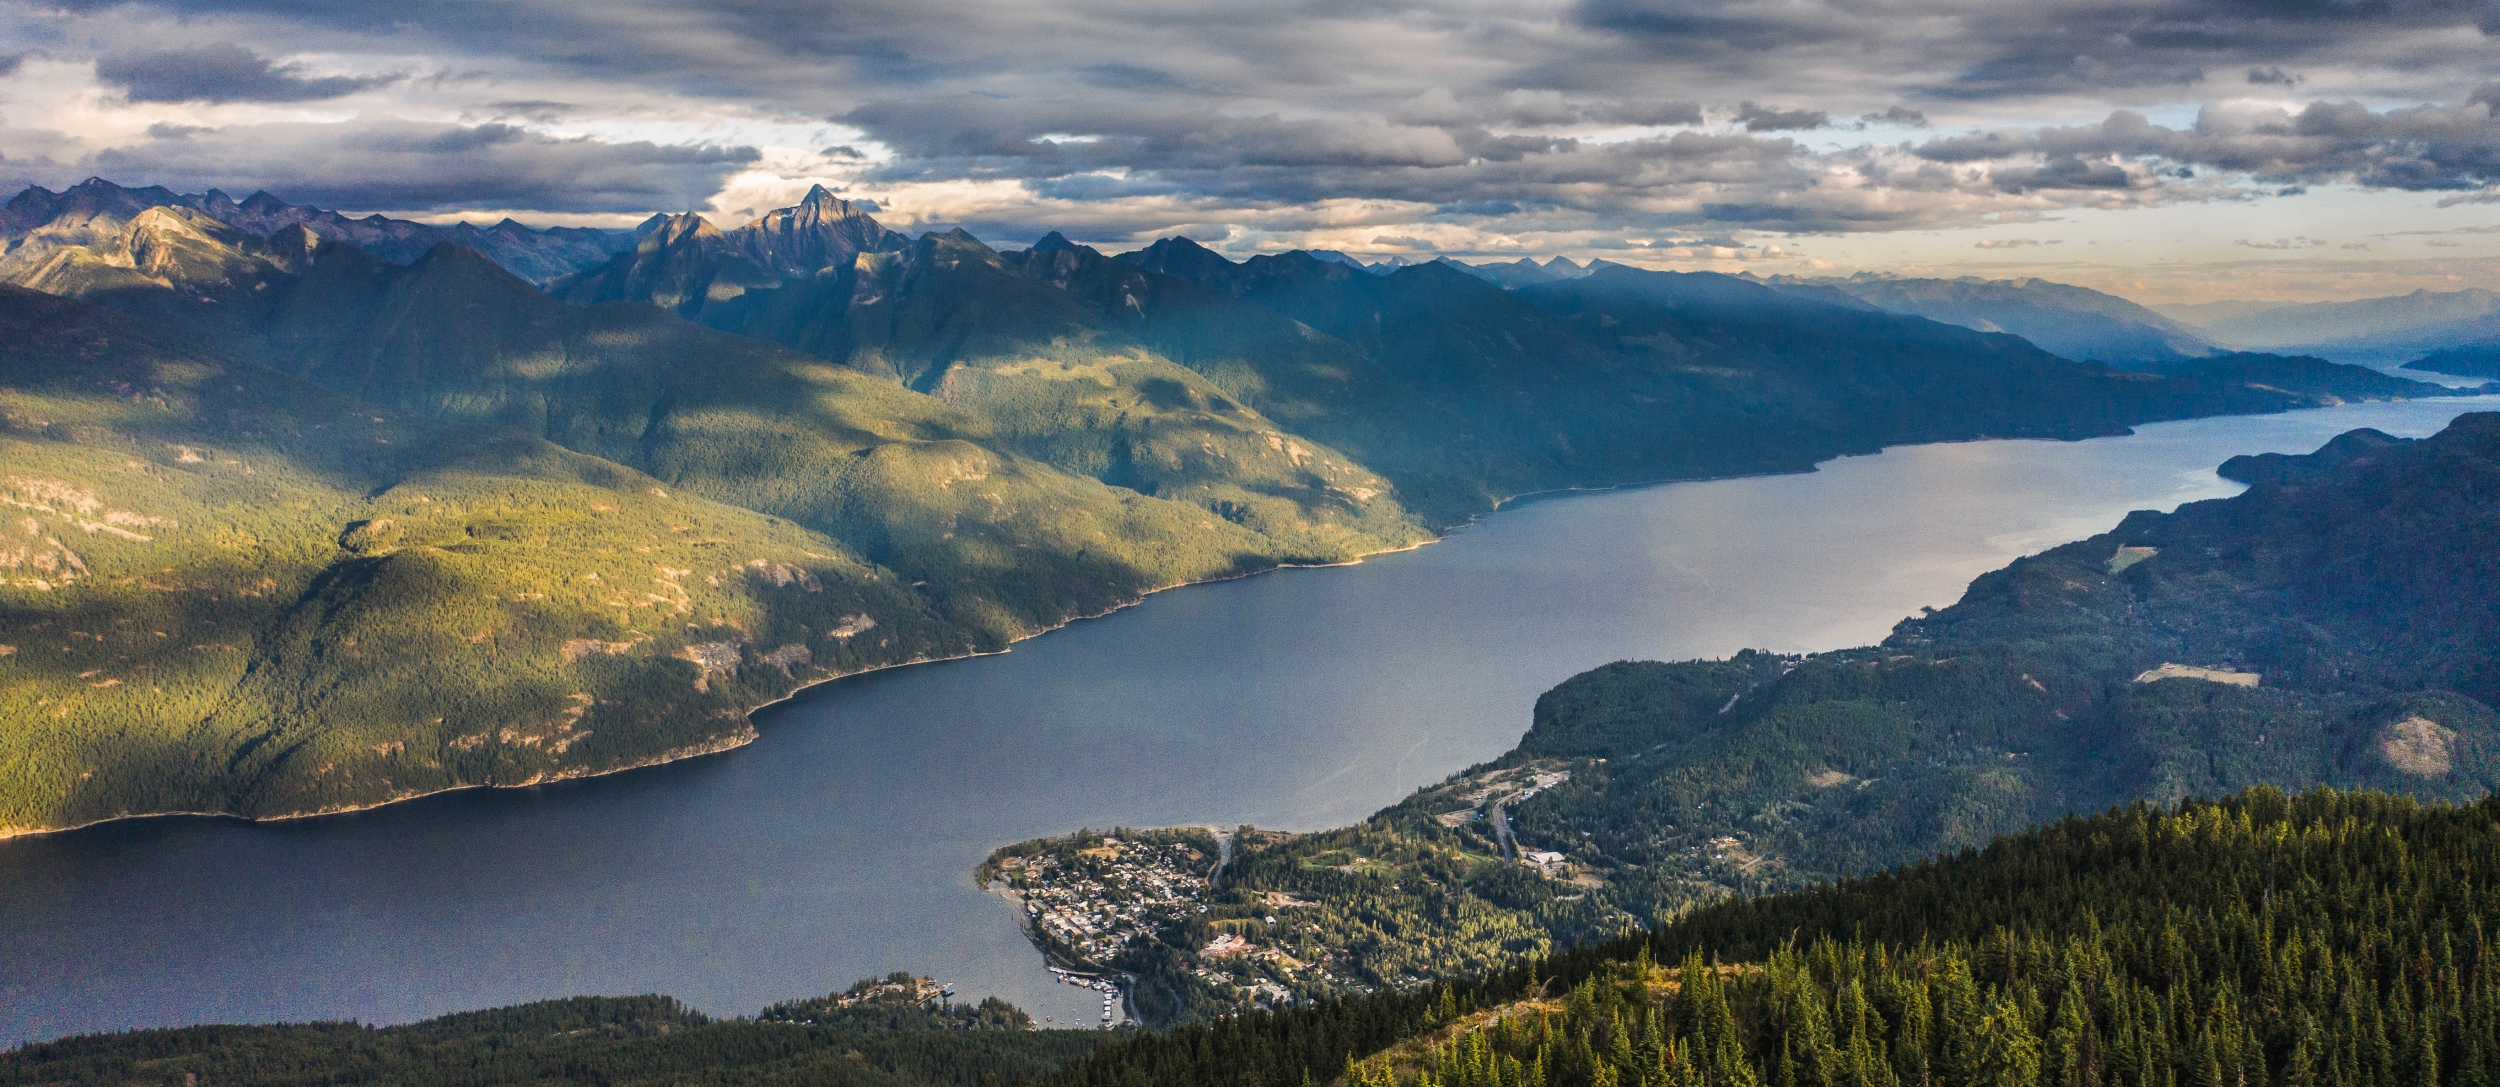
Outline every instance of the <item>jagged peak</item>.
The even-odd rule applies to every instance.
[[[1059,231],[1053,230],[1037,241],[1030,248],[1031,252],[1044,253],[1071,250],[1079,248]]]
[[[844,199],[822,185],[812,186],[799,203],[791,207],[776,210],[759,219],[759,223],[778,218],[810,223],[856,218],[870,218],[865,210],[852,202]]]
[[[241,206],[248,210],[260,212],[282,209],[289,205],[264,189],[255,191],[241,202]]]
[[[697,212],[688,211],[672,216],[655,216],[653,224],[645,224],[651,228],[648,238],[655,238],[659,244],[668,245],[689,237],[719,237],[721,233]]]

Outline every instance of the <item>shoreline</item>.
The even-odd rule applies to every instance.
[[[1408,545],[1366,552],[1344,561],[1324,563],[1282,563],[1258,569],[1151,588],[1099,612],[1074,615],[1014,638],[1001,650],[917,658],[870,667],[804,682],[781,696],[741,711],[748,719],[743,734],[672,750],[605,769],[570,771],[510,784],[484,783],[457,785],[351,806],[259,816],[219,812],[171,811],[117,815],[64,827],[38,828],[0,828],[0,843],[39,836],[62,835],[123,822],[154,819],[203,818],[262,824],[354,814],[447,794],[486,789],[519,789],[602,777],[740,749],[762,738],[756,715],[827,684],[892,669],[981,658],[1011,652],[1014,645],[1087,620],[1106,617],[1140,605],[1158,593],[1293,570],[1327,569],[1356,566],[1375,557],[1404,553],[1442,542],[1454,533],[1512,507],[1537,501],[1669,485],[1812,474],[1825,463],[1850,457],[1879,455],[1896,448],[2003,441],[2077,442],[2134,435],[2143,426],[2251,416],[2217,415],[2139,422],[2102,433],[2063,437],[2010,437],[1989,435],[1881,446],[1870,452],[1840,452],[1798,469],[1706,476],[1679,476],[1588,486],[1570,486],[1523,492],[1497,499],[1492,507]],[[2305,410],[2329,410],[2355,404],[2404,402],[2415,399],[2391,397],[2253,415],[2280,415]],[[2470,399],[2469,395],[2418,398],[2422,400]]]
[[[607,768],[566,771],[509,784],[483,783],[454,785],[361,804],[258,816],[226,812],[172,811],[121,814],[62,827],[0,828],[0,844],[20,839],[69,834],[109,825],[146,820],[191,818],[269,824],[350,815],[451,794],[483,790],[514,790],[604,777],[737,750],[763,738],[755,716],[826,685],[887,670],[983,658],[1011,652],[1014,644],[1052,633],[1079,622],[1106,617],[1140,605],[1158,593],[1249,578],[1289,570],[1331,569],[1358,565],[1371,558],[1415,550],[1447,539],[1447,530],[1411,544],[1363,553],[1346,561],[1325,563],[1282,563],[1258,569],[1150,588],[1133,598],[1097,612],[1074,615],[1009,640],[1007,648],[934,657],[917,657],[809,680],[778,697],[739,711],[747,718],[744,729],[718,740],[686,746]],[[1657,480],[1656,485],[1686,480]],[[1475,523],[1477,517],[1450,530]]]

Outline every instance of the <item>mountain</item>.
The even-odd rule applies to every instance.
[[[1347,489],[1394,493],[1430,527],[1456,523],[1511,495],[1545,489],[1804,467],[1823,457],[1897,442],[2001,433],[2101,433],[2145,419],[2320,402],[2316,392],[2289,394],[2204,378],[2146,385],[2100,375],[2006,401],[2022,419],[1968,416],[1958,392],[1874,413],[1915,418],[1870,423],[1809,386],[1846,369],[1798,370],[1768,403],[1741,370],[1685,358],[1660,366],[1661,347],[1605,331],[1602,315],[1579,328],[1447,261],[1398,268],[1295,252],[1237,264],[1181,238],[1113,259],[1052,234],[1021,255],[998,253],[962,231],[907,240],[878,228],[868,211],[819,188],[798,207],[725,232],[692,216],[647,224],[637,250],[551,288],[573,303],[649,302],[712,328],[775,342],[936,395],[1004,422],[1022,451],[1110,482],[1123,482],[1144,422],[1104,408],[1230,406],[1263,417],[1344,472],[1360,465],[1387,481]],[[1953,365],[1967,335],[1924,322],[1891,321],[1863,345],[1822,340],[1879,374],[1907,354]],[[1788,323],[1823,320],[1816,309],[1783,312],[1735,347],[1779,369]],[[774,222],[812,241],[803,259],[766,266],[753,239]],[[2038,372],[1985,368],[1968,384],[1991,388],[2039,379],[2062,365]],[[1581,269],[1559,258],[1543,267],[1576,283]],[[1261,488],[1254,473],[1230,481],[1247,492]],[[1649,274],[1607,265],[1601,275]],[[1874,397],[1909,396],[1898,384]]]
[[[1840,307],[1725,275],[1650,272],[1601,262],[1585,277],[1506,290],[1440,262],[1376,277],[1301,253],[1258,257],[1237,265],[1178,238],[1121,258],[1145,270],[1186,270],[1200,285],[1281,314],[1348,346],[1354,365],[1308,357],[1226,373],[1202,369],[1230,393],[1392,479],[1408,506],[1436,520],[1465,516],[1510,495],[1546,489],[1803,468],[1825,457],[1901,443],[1986,435],[2084,436],[2154,419],[2227,411],[2268,411],[2316,399],[2224,379],[2133,376],[2056,358],[2021,341],[1918,319]]]
[[[1228,276],[1236,263],[1185,237],[1176,236],[1159,240],[1144,249],[1118,255],[1117,259],[1155,273],[1198,283]]]
[[[17,831],[169,809],[272,816],[357,806],[457,785],[502,784],[617,768],[751,736],[744,713],[805,681],[905,661],[981,652],[1163,587],[1290,563],[1338,561],[1423,538],[1371,475],[1286,439],[1243,410],[1132,408],[1172,426],[1131,448],[1140,485],[1190,480],[1182,502],[1152,497],[1030,459],[991,421],[889,381],[771,345],[690,325],[643,305],[567,306],[469,250],[448,245],[403,268],[334,242],[244,296],[258,306],[195,305],[248,320],[196,323],[190,336],[111,310],[11,288],[11,355],[0,385],[22,397],[10,465],[59,462],[20,503],[91,505],[189,525],[191,543],[170,554],[113,536],[55,555],[50,544],[15,547],[18,588],[1,612],[14,710],[59,722],[20,737],[26,771],[0,777],[0,824]],[[347,471],[310,460],[332,438],[456,465],[517,440],[626,496],[553,497],[498,477],[442,479],[417,467]],[[305,482],[258,499],[189,499],[120,477],[125,448],[159,461],[194,454]],[[322,595],[366,585],[357,556],[419,543],[462,557],[450,582],[383,583],[367,634]],[[234,398],[171,399],[156,416],[112,408],[112,396],[154,397],[187,368],[237,376]],[[166,631],[157,672],[123,675],[124,638],[89,645],[62,630]],[[105,589],[141,572],[218,602],[182,623],[164,612],[193,597]],[[581,723],[574,696],[593,698],[589,739],[575,746],[547,728]],[[303,637],[345,637],[383,650],[307,653]],[[183,295],[145,285],[99,292],[105,302]],[[1202,460],[1260,488],[1196,482]],[[198,668],[194,645],[222,645],[219,670]],[[124,690],[89,690],[103,664]],[[74,758],[98,734],[129,738]],[[234,414],[251,404],[285,412],[276,419]],[[571,586],[554,604],[533,599],[552,584]],[[798,601],[767,609],[746,592]],[[229,554],[215,541],[259,541]],[[1274,464],[1262,478],[1236,462]]]
[[[64,795],[53,776],[25,774],[7,825],[27,829],[164,808],[272,816],[371,803],[436,788],[589,772],[743,736],[745,712],[798,682],[901,661],[987,650],[1168,586],[1296,563],[1340,562],[1416,543],[1513,495],[1541,489],[1806,468],[1821,458],[1895,443],[1999,435],[2085,436],[2147,420],[2324,403],[2335,382],[2290,391],[2242,376],[2126,374],[2054,358],[2015,338],[1823,304],[1729,277],[1664,275],[1600,263],[1589,276],[1507,291],[1439,262],[1379,273],[1292,253],[1237,265],[1179,241],[1122,261],[1052,236],[1023,253],[998,253],[962,231],[904,239],[826,191],[728,232],[690,216],[654,218],[630,251],[545,293],[475,250],[446,242],[401,265],[295,221],[264,237],[188,205],[104,206],[153,196],[84,186],[94,215],[48,214],[11,255],[15,277],[101,308],[78,319],[90,338],[45,348],[77,389],[160,334],[186,336],[199,363],[324,393],[324,406],[239,434],[226,417],[183,410],[156,422],[190,448],[257,440],[267,456],[292,456],[275,434],[329,434],[327,413],[424,425],[429,453],[455,458],[490,435],[527,439],[790,536],[753,558],[795,572],[794,552],[856,563],[848,611],[674,643],[630,622],[516,649],[483,676],[551,668],[542,653],[574,641],[686,654],[705,699],[671,698],[672,682],[641,679],[647,700],[608,698],[639,716],[588,744],[521,754],[498,766],[433,756],[420,768],[301,779],[300,763],[261,765],[231,755],[306,698],[422,699],[342,680],[340,658],[285,656],[283,642],[234,646],[253,690],[193,741],[104,745],[128,768]],[[407,514],[361,511],[397,478],[331,483],[298,514],[225,508],[182,521],[222,527],[282,516],[292,567],[186,551],[180,561],[286,587],[326,569],[359,519],[407,525]],[[434,722],[372,711],[365,747],[431,751],[462,736],[542,736],[518,724],[437,736]],[[429,668],[458,654],[390,652],[391,683],[447,683]],[[205,673],[158,687],[190,706],[232,680]],[[470,576],[500,585],[529,567],[495,551]],[[40,742],[77,745],[117,711],[106,707]],[[744,576],[689,552],[664,565],[731,583]],[[172,759],[179,788],[149,778],[149,758]],[[50,612],[0,608],[12,634]],[[101,313],[157,330],[124,342]],[[111,441],[148,443],[125,417]],[[58,421],[69,409],[49,401],[28,417]],[[797,647],[767,671],[747,658]],[[99,494],[99,477],[57,478]]]
[[[149,209],[177,209],[196,213],[243,234],[268,240],[292,227],[304,227],[324,238],[348,242],[386,260],[406,264],[445,241],[477,249],[522,278],[541,283],[602,261],[634,240],[620,232],[563,227],[535,230],[508,219],[484,228],[463,222],[447,227],[384,218],[374,214],[358,220],[308,206],[290,205],[262,191],[238,203],[216,189],[202,195],[177,194],[158,186],[130,190],[95,177],[59,193],[31,186],[0,207],[0,281],[26,285],[22,270],[42,264],[61,245],[87,245],[119,231]]]
[[[1526,257],[1507,264],[1468,265],[1448,258],[1439,261],[1499,286],[1510,288],[1545,282],[1576,278],[1586,273],[1586,269],[1564,257],[1556,256],[1541,265]]]
[[[778,518],[686,495],[644,474],[510,429],[436,420],[363,402],[221,355],[190,334],[77,301],[0,286],[0,459],[11,541],[0,547],[0,709],[0,833],[66,826],[129,814],[186,811],[262,816],[341,810],[458,786],[523,783],[609,771],[740,744],[754,735],[744,712],[816,677],[976,648],[980,637],[941,615],[941,605],[838,541]]]
[[[2405,363],[2402,368],[2463,376],[2500,377],[2500,341],[2472,344],[2436,351]]]
[[[2200,357],[2214,352],[2214,345],[2195,330],[2138,304],[2096,291],[2035,278],[2010,280],[1902,278],[1864,274],[1855,277],[1809,280],[1783,276],[1766,281],[1780,288],[1827,287],[1891,313],[1913,315],[1984,331],[2011,333],[2061,357],[2104,362],[2119,366]]]
[[[843,364],[842,373],[874,376],[921,391],[988,421],[993,443],[1105,483],[1184,503],[1291,543],[1307,560],[1334,561],[1420,539],[1388,483],[1337,451],[1289,432],[1196,373],[1138,344],[1073,297],[960,231],[908,241],[866,232],[874,226],[855,213],[818,217],[820,250],[838,260],[852,231],[889,249],[849,254],[847,264],[775,287],[755,284],[735,295],[715,284],[677,310],[712,326],[782,343]],[[743,229],[723,234],[688,267],[727,268],[717,254],[752,255],[757,247]],[[593,282],[585,278],[572,297],[592,298]],[[1236,348],[1259,349],[1256,338]]]
[[[2500,384],[2490,383],[2475,389],[2460,389],[2396,376],[2376,369],[2328,361],[2314,357],[2219,351],[2208,356],[2135,364],[2128,369],[2145,373],[2233,382],[2254,388],[2276,389],[2328,402],[2500,394]]]
[[[2343,302],[2281,305],[2239,315],[2217,316],[2206,321],[2202,330],[2214,340],[2247,348],[2290,351],[2345,362],[2392,364],[2444,349],[2500,340],[2500,293],[2474,288],[2450,292],[2416,291],[2406,295]]]
[[[1208,909],[1122,950],[1115,962],[1176,1016],[1240,1011],[1239,986],[1286,986],[1304,1000],[1499,969],[1517,957],[1605,939],[1628,923],[1665,924],[1698,904],[1868,873],[1968,848],[2076,813],[2268,786],[2379,790],[2459,803],[2489,796],[2500,776],[2500,516],[2487,497],[2500,483],[2500,413],[2479,413],[2419,442],[2356,430],[2305,456],[2234,457],[2221,472],[2252,485],[2240,497],[2130,515],[2118,528],[1981,576],[1956,606],[1903,621],[1882,645],[1800,657],[1747,652],[1725,661],[1619,662],[1574,677],[1539,698],[1530,729],[1513,751],[1426,788],[1358,825],[1308,834],[1238,833],[1221,894],[1200,901]],[[1254,960],[1211,983],[1187,965],[1222,932],[1258,932],[1276,902],[1292,902],[1292,927],[1261,944],[1326,968],[1327,978]]]
[[[2206,328],[2218,322],[2245,317],[2298,304],[2284,301],[2226,300],[2196,304],[2156,303],[2147,308],[2182,323],[2200,328]]]
[[[823,272],[847,270],[857,255],[905,249],[910,240],[884,229],[864,209],[815,185],[798,205],[773,211],[724,233],[695,213],[653,216],[636,230],[634,245],[600,265],[549,285],[550,292],[574,302],[645,301],[693,320],[736,331],[734,319],[718,316],[705,321],[707,309],[735,304],[746,292],[803,285]]]

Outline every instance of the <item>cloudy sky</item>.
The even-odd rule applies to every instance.
[[[1318,246],[1378,257],[1497,259],[1560,254],[1651,266],[1819,274],[1865,270],[2052,276],[2152,301],[2343,297],[2500,284],[2500,0],[1072,0],[0,0],[0,181],[60,187],[86,177],[242,195],[261,187],[293,202],[433,219],[514,217],[536,224],[627,225],[656,210],[700,209],[727,227],[823,183],[874,203],[895,228],[966,227],[1004,247],[1054,228],[1114,252],[1178,232],[1237,255]]]

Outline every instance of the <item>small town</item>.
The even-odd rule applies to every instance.
[[[1294,1003],[1297,989],[1338,991],[1343,984],[1317,963],[1307,963],[1252,934],[1276,931],[1280,911],[1311,904],[1275,893],[1252,903],[1219,902],[1209,879],[1225,860],[1227,840],[1202,827],[1080,835],[1026,843],[994,855],[981,872],[1019,902],[1032,938],[1062,981],[1104,992],[1103,1027],[1116,1025],[1131,1014],[1123,999],[1133,968],[1159,947],[1176,951],[1190,963],[1185,973],[1205,985],[1204,996],[1235,1012]]]
[[[987,872],[1020,900],[1029,925],[1054,964],[1080,970],[1108,968],[1126,949],[1157,938],[1199,912],[1222,847],[1209,831],[1195,829],[1131,832],[1123,836],[1079,836],[1042,843],[1054,848],[1028,855],[996,857]]]

